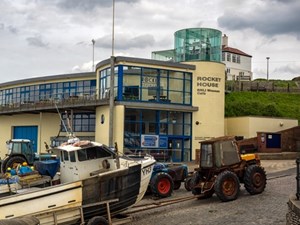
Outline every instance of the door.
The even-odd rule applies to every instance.
[[[32,144],[33,151],[36,153],[37,151],[37,143],[38,127],[36,126],[17,126],[13,127],[13,139],[27,139],[31,140]]]
[[[171,160],[174,162],[181,162],[183,161],[182,157],[183,149],[183,139],[181,138],[169,138],[168,141],[168,145],[169,153],[171,156]]]

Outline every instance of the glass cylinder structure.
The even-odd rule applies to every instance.
[[[204,61],[210,61],[221,62],[221,53],[222,55],[221,42],[222,34],[219,30],[208,28],[191,28],[187,29],[180,30],[175,32],[174,36],[175,40],[175,62],[193,61],[197,60]]]

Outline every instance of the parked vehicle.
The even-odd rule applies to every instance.
[[[8,151],[5,157],[1,162],[1,173],[5,173],[8,167],[13,168],[25,162],[29,165],[33,165],[35,161],[42,160],[44,160],[56,158],[56,157],[57,156],[46,153],[38,155],[39,154],[35,153],[33,149],[31,140],[25,139],[14,139],[7,141],[7,143]]]
[[[234,137],[221,137],[201,142],[200,159],[199,168],[195,169],[190,182],[193,195],[199,195],[199,198],[206,198],[211,197],[215,192],[220,200],[225,202],[227,201],[234,200],[238,197],[240,188],[240,183],[244,183],[245,189],[252,195],[262,193],[266,186],[266,174],[264,168],[260,165],[260,160],[257,154],[240,154],[237,146]]]
[[[149,186],[150,191],[156,196],[161,197],[167,197],[171,195],[173,191],[179,189],[181,185],[181,181],[182,183],[188,175],[188,169],[187,165],[183,164],[176,163],[155,163]]]
[[[74,138],[56,148],[52,149],[59,158],[60,164],[59,179],[60,183],[56,182],[54,186],[51,176],[42,176],[36,173],[21,177],[18,182],[20,188],[16,189],[8,188],[5,192],[0,194],[0,219],[9,219],[21,217],[25,215],[32,215],[39,219],[42,224],[73,224],[85,220],[89,220],[93,221],[92,218],[106,215],[106,206],[103,202],[110,202],[110,211],[112,215],[120,212],[132,206],[143,198],[149,183],[155,162],[153,156],[147,156],[134,159],[126,157],[121,157],[114,151],[110,148],[102,144],[89,141],[81,141],[76,138]],[[40,161],[36,164],[38,172],[49,166],[47,161]],[[57,217],[53,215],[58,211]]]

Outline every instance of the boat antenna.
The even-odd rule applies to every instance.
[[[68,113],[66,110],[65,112],[67,120],[68,127],[69,129],[68,128],[69,132],[68,133],[69,137],[70,137],[74,138],[75,136],[73,132],[72,128],[68,114]]]
[[[58,108],[56,102],[55,105],[57,111],[60,118],[60,122],[61,121],[64,128],[67,133],[69,134],[69,132],[62,117],[60,112]]]

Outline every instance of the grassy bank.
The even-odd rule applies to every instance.
[[[300,122],[300,94],[281,93],[265,92],[232,92],[225,96],[225,117],[246,116],[259,116],[278,117],[282,117],[296,119]]]

